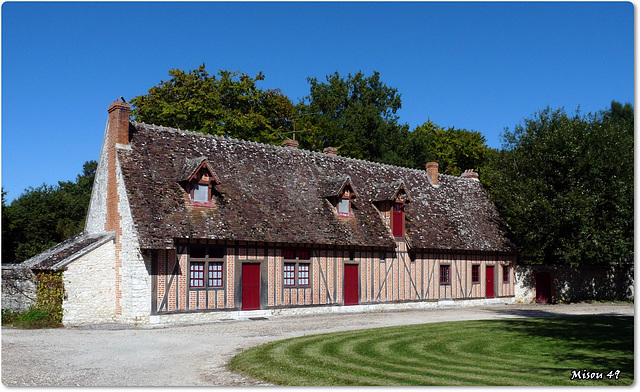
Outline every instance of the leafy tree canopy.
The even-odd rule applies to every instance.
[[[336,72],[327,76],[325,82],[321,82],[316,78],[308,78],[310,93],[298,107],[301,115],[300,120],[307,130],[300,135],[302,147],[319,150],[329,146],[338,148],[341,155],[354,158],[402,165],[407,163],[404,147],[404,140],[409,133],[407,124],[399,124],[397,112],[401,107],[401,98],[396,89],[388,86],[380,80],[378,71],[367,77],[361,72],[345,77]]]
[[[412,166],[417,169],[423,169],[426,162],[433,161],[438,162],[440,172],[452,175],[458,176],[468,168],[480,172],[490,149],[486,145],[486,140],[480,132],[451,128],[446,129],[437,125],[430,120],[415,128],[408,136],[408,156],[412,161]]]
[[[290,119],[296,109],[289,99],[278,90],[263,90],[256,86],[258,82],[264,80],[264,75],[260,73],[254,77],[242,73],[220,70],[217,75],[210,75],[203,64],[197,69],[187,72],[177,69],[169,70],[171,79],[149,89],[147,94],[131,98],[132,109],[131,113],[133,120],[210,134],[225,135],[246,140],[270,143],[282,140],[281,133],[289,131]]]
[[[624,263],[633,261],[633,172],[634,164],[633,109],[630,104],[622,105],[614,101],[610,109],[596,114],[582,115],[578,112],[570,116],[563,110],[546,109],[504,134],[504,149],[493,156],[484,182],[491,196],[512,229],[524,260],[531,263],[563,264],[598,263]]]
[[[84,164],[82,173],[78,175],[75,182],[68,181],[59,182],[57,186],[51,186],[44,184],[36,188],[29,188],[9,205],[5,203],[5,192],[2,193],[2,263],[16,263],[21,262],[82,231],[84,226],[97,165],[96,161],[89,161]]]

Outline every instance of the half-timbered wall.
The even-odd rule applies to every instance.
[[[242,310],[242,287],[241,272],[243,263],[260,264],[261,285],[260,294],[260,305],[261,309],[308,306],[339,305],[344,304],[344,264],[358,264],[359,304],[370,304],[395,302],[481,299],[486,297],[486,267],[494,267],[494,297],[514,297],[514,272],[515,256],[486,253],[429,251],[408,252],[405,241],[398,241],[396,250],[362,249],[340,249],[332,247],[291,247],[271,245],[230,244],[209,244],[224,247],[223,272],[223,283],[221,287],[190,287],[190,264],[189,247],[197,244],[179,244],[175,250],[152,251],[152,314],[201,311]],[[309,277],[307,285],[285,284],[284,263],[299,263],[308,264]],[[293,260],[284,256],[286,250],[301,250],[309,252],[309,259]],[[440,266],[448,266],[450,277],[448,283],[441,283]],[[477,282],[473,281],[473,265],[478,269]],[[507,275],[503,275],[503,268],[508,268]]]

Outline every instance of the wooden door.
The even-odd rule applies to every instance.
[[[495,294],[494,293],[494,267],[492,266],[487,266],[486,269],[486,298],[494,298]]]
[[[551,278],[550,273],[545,271],[546,272],[539,272],[535,275],[536,285],[536,302],[541,303],[551,303]]]
[[[255,310],[260,309],[260,264],[242,264],[242,310]]]
[[[358,264],[344,264],[344,305],[359,305],[359,295],[358,272]]]
[[[393,209],[392,224],[392,231],[394,237],[404,237],[404,204],[398,203],[394,203]]]

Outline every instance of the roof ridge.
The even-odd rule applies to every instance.
[[[161,125],[149,124],[142,122],[133,121],[132,124],[137,124],[154,129],[160,128],[160,130],[176,133],[185,133],[197,136],[212,138],[222,141],[227,141],[236,142],[242,144],[260,147],[266,147],[279,150],[292,151],[298,151],[304,154],[315,154],[324,158],[331,159],[339,159],[374,165],[390,169],[398,168],[409,171],[426,175],[426,170],[417,169],[408,167],[395,165],[379,162],[337,155],[330,155],[322,152],[298,148],[293,149],[277,145],[240,139],[228,136],[214,135],[187,130],[182,130],[178,128],[166,127]],[[439,174],[456,178],[458,177],[447,175],[442,173]]]

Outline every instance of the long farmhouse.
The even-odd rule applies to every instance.
[[[109,116],[84,232],[23,263],[34,272],[62,271],[66,294],[63,306],[64,324],[104,322],[145,323],[216,319],[261,314],[364,310],[456,304],[467,305],[514,301],[515,247],[507,235],[506,226],[472,170],[459,177],[439,174],[437,162],[427,162],[424,171],[340,157],[334,147],[320,153],[298,149],[296,140],[288,140],[280,147],[131,122],[127,102],[115,101],[108,109]]]

